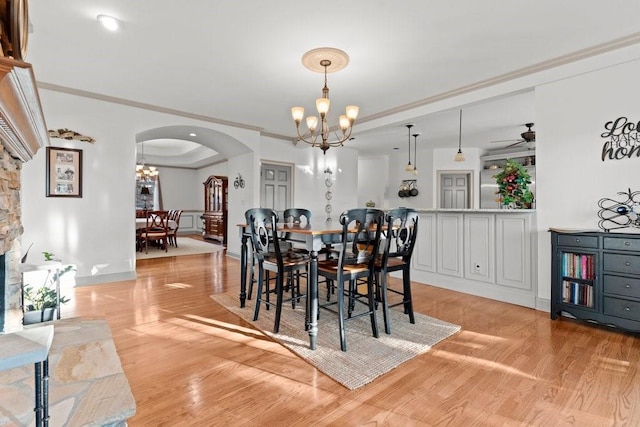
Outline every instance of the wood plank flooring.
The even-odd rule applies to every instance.
[[[342,425],[425,426],[640,426],[640,339],[635,335],[585,325],[565,319],[552,321],[547,313],[416,283],[413,287],[415,311],[461,325],[463,331],[435,346],[431,351],[404,364],[365,387],[349,391],[209,299],[213,293],[239,293],[239,262],[220,253],[142,260],[137,263],[138,280],[81,287],[64,292],[72,301],[61,308],[63,317],[80,316],[105,318],[109,323],[122,364],[137,403],[137,413],[129,422],[130,426]]]

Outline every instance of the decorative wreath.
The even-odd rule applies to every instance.
[[[500,196],[502,205],[517,208],[530,208],[533,201],[534,196],[528,187],[531,182],[531,177],[525,168],[519,163],[511,159],[507,159],[504,167],[502,171],[495,176],[499,188],[496,193]]]

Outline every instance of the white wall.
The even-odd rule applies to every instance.
[[[601,155],[604,139],[600,136],[605,130],[603,124],[624,115],[633,123],[640,122],[640,105],[637,94],[637,83],[640,72],[640,60],[540,86],[536,90],[536,171],[538,238],[538,297],[544,300],[550,299],[550,263],[551,255],[549,227],[598,230],[598,201],[604,197],[616,198],[617,192],[640,191],[640,157],[601,161]],[[626,232],[637,232],[637,229],[625,229]]]
[[[203,210],[203,189],[193,184],[198,181],[198,171],[194,169],[177,168],[169,167],[158,167],[160,180],[163,205],[161,206],[165,210],[177,209],[188,210]]]
[[[69,128],[92,137],[97,141],[93,144],[59,139],[50,139],[51,146],[83,149],[83,198],[45,197],[45,149],[39,150],[32,160],[24,164],[21,172],[22,186],[21,197],[24,232],[21,238],[23,248],[34,242],[29,256],[31,261],[43,251],[53,252],[66,263],[75,264],[78,269],[76,275],[78,284],[95,283],[135,278],[135,217],[133,213],[135,204],[135,135],[146,130],[168,125],[184,125],[208,127],[223,132],[252,149],[258,148],[260,135],[256,132],[164,114],[41,89],[39,93],[48,129]],[[176,198],[166,203],[189,203],[201,187],[197,184],[192,196]]]
[[[389,176],[389,156],[376,156],[372,157],[360,158],[358,161],[358,177],[357,182],[358,188],[357,207],[365,207],[367,202],[371,200],[375,203],[376,207],[382,209],[389,209],[389,192],[390,187]]]

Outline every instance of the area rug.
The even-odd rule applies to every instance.
[[[177,237],[178,248],[170,245],[167,252],[158,248],[149,248],[148,253],[140,252],[136,252],[136,260],[177,256],[199,254],[208,253],[212,253],[224,250],[224,246],[223,245],[206,242],[186,237]]]
[[[420,354],[428,351],[434,345],[459,331],[460,326],[439,320],[419,313],[415,313],[415,324],[409,323],[408,316],[395,308],[391,309],[391,335],[385,334],[382,312],[379,310],[377,318],[380,337],[376,339],[372,335],[369,317],[367,316],[348,321],[346,328],[347,352],[341,352],[337,316],[322,310],[318,324],[317,350],[310,350],[308,333],[304,329],[305,316],[304,303],[293,310],[290,305],[283,307],[279,334],[272,333],[275,309],[267,310],[261,307],[259,320],[252,322],[254,306],[253,301],[248,301],[245,308],[239,308],[239,299],[237,295],[221,294],[210,296],[213,300],[241,318],[251,323],[257,328],[301,357],[321,371],[349,389],[353,390],[368,384],[378,377]]]

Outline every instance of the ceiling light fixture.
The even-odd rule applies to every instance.
[[[136,168],[136,180],[141,181],[148,182],[153,181],[159,176],[159,171],[153,166],[148,166],[145,164],[144,153],[144,141],[141,144],[141,161],[137,163]]]
[[[119,20],[111,16],[101,14],[97,16],[97,20],[107,29],[111,31],[116,31],[119,27]]]
[[[414,168],[411,163],[410,152],[411,129],[414,125],[412,124],[407,124],[405,125],[408,129],[408,163],[405,168],[406,173],[407,172],[411,172],[415,169]]]
[[[360,109],[354,105],[347,105],[346,114],[339,117],[339,125],[342,132],[342,137],[335,133],[336,141],[329,141],[331,129],[327,122],[326,116],[330,107],[329,90],[327,83],[327,73],[342,70],[349,63],[349,57],[344,51],[327,47],[314,49],[305,53],[302,58],[303,65],[308,69],[315,72],[324,72],[324,85],[321,98],[316,99],[316,107],[320,116],[320,124],[316,116],[307,116],[306,121],[308,133],[300,134],[300,124],[304,116],[304,107],[292,107],[291,112],[296,125],[298,140],[320,148],[324,155],[330,147],[343,146],[344,142],[350,139],[354,122]],[[319,123],[320,131],[316,132]]]
[[[454,160],[456,162],[461,162],[465,161],[465,157],[461,150],[461,139],[462,119],[462,110],[460,110],[459,131],[459,147],[458,151],[455,155]]]
[[[417,176],[418,175],[417,164],[417,137],[421,134],[419,133],[415,133],[414,135],[413,133],[414,141],[414,159],[413,174]]]

